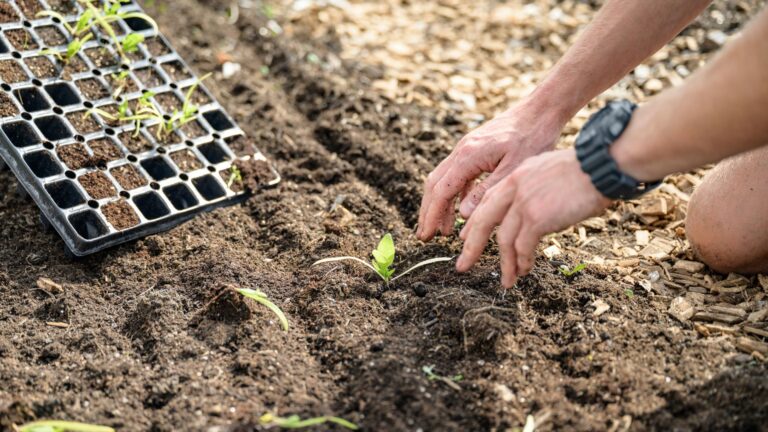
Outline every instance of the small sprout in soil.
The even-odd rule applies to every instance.
[[[114,80],[115,90],[112,96],[113,98],[117,98],[125,89],[129,85],[128,79],[129,75],[129,71],[124,70],[119,73],[112,74],[112,79]]]
[[[350,430],[357,430],[360,428],[355,424],[339,417],[331,416],[325,416],[306,419],[302,419],[298,416],[294,415],[287,417],[279,417],[270,413],[267,413],[260,417],[260,424],[267,427],[274,426],[286,429],[298,429],[322,425],[328,423],[332,423],[343,427]]]
[[[239,183],[240,185],[243,181],[242,173],[236,165],[232,165],[230,169],[230,176],[227,185],[230,189],[235,182]]]
[[[627,297],[631,299],[634,297],[634,291],[630,288],[626,288],[624,292]]]
[[[435,365],[428,366],[422,366],[422,372],[426,375],[428,380],[433,381],[440,381],[444,383],[453,389],[459,391],[462,389],[457,383],[462,381],[464,378],[462,374],[458,374],[451,377],[448,377],[436,374],[434,371]]]
[[[570,269],[565,265],[561,265],[558,269],[561,274],[569,278],[573,277],[578,274],[586,268],[586,263],[581,263]]]
[[[82,49],[84,44],[94,36],[90,33],[81,38],[77,37],[70,42],[67,46],[66,51],[62,53],[56,50],[48,48],[40,51],[39,55],[52,55],[54,56],[65,65],[69,63]]]
[[[346,256],[322,259],[312,264],[312,266],[325,263],[350,260],[363,264],[381,277],[385,283],[393,282],[418,268],[436,263],[450,261],[454,257],[441,257],[429,259],[416,264],[400,274],[393,277],[395,270],[390,266],[393,264],[395,256],[395,246],[391,234],[387,233],[380,241],[377,248],[372,253],[374,259],[369,263],[356,257]]]
[[[94,425],[76,422],[64,421],[47,420],[45,421],[39,421],[19,426],[14,426],[14,430],[17,432],[114,432],[114,429],[110,427]]]
[[[284,331],[289,331],[289,323],[283,311],[269,299],[265,293],[259,290],[254,290],[245,288],[238,289],[236,291],[246,297],[250,298],[261,304],[271,310],[277,317]]]
[[[269,66],[263,65],[259,68],[260,73],[264,76],[266,76],[269,74],[270,70]]]

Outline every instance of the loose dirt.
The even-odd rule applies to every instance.
[[[108,97],[109,93],[105,87],[101,83],[95,79],[91,78],[83,79],[76,82],[77,87],[79,88],[81,92],[87,99],[94,100],[99,100]]]
[[[84,175],[79,178],[79,181],[90,197],[97,200],[115,196],[117,193],[114,187],[107,177],[102,172],[96,171]]]
[[[118,61],[117,57],[112,54],[105,48],[100,47],[98,48],[93,48],[85,50],[85,54],[89,57],[96,67],[101,68],[113,66],[117,65]]]
[[[17,29],[15,30],[11,30],[4,32],[6,39],[19,51],[25,51],[38,49],[39,47],[30,34],[27,30],[23,29]]]
[[[59,46],[67,44],[67,40],[66,36],[59,31],[56,27],[52,26],[47,26],[45,27],[39,27],[35,29],[35,31],[47,47],[52,47]]]
[[[110,224],[117,230],[122,230],[130,228],[139,224],[140,220],[128,203],[122,200],[107,204],[102,208],[102,212]]]
[[[91,141],[90,140],[87,144],[91,149],[93,153],[92,162],[95,166],[105,165],[109,162],[122,158],[124,156],[120,150],[111,140],[105,138]]]
[[[44,10],[43,6],[36,0],[19,0],[16,2],[19,7],[24,15],[30,20],[40,19],[37,15],[40,12]]]
[[[24,81],[29,79],[23,69],[16,61],[12,60],[9,60],[0,62],[0,77],[4,82],[9,83],[15,83]]]
[[[4,23],[15,22],[19,20],[18,16],[11,5],[7,3],[0,3],[0,23]]]
[[[57,149],[57,153],[59,158],[66,166],[72,170],[77,170],[88,167],[93,166],[92,160],[85,147],[81,144],[71,144],[69,145],[59,146]]]
[[[67,114],[66,118],[75,129],[78,132],[83,135],[93,133],[101,130],[101,127],[95,119],[93,115],[86,115],[87,111],[80,111]]]
[[[684,248],[649,267],[626,263],[620,245],[640,229],[665,229],[671,220],[634,216],[635,203],[623,204],[582,229],[594,240],[582,246],[578,229],[550,237],[542,247],[561,246],[557,258],[539,257],[535,270],[512,290],[500,289],[496,246],[491,245],[476,269],[465,275],[455,275],[450,263],[427,268],[387,286],[360,266],[340,264],[309,267],[316,259],[350,254],[366,259],[382,234],[392,232],[398,247],[396,269],[436,256],[456,256],[462,245],[453,235],[424,245],[412,236],[424,178],[478,118],[453,100],[450,110],[415,97],[401,104],[372,83],[388,75],[390,68],[340,57],[346,44],[332,32],[339,9],[329,6],[307,12],[309,19],[279,20],[286,34],[272,33],[260,8],[239,8],[239,21],[228,24],[232,2],[179,0],[164,13],[149,9],[199,74],[219,70],[215,55],[224,52],[243,69],[229,80],[217,73],[206,85],[279,170],[284,180],[278,188],[261,191],[242,205],[206,213],[173,230],[76,261],[67,259],[53,236],[36,228],[37,208],[13,194],[12,175],[0,172],[0,234],[6,239],[0,261],[0,428],[41,417],[65,418],[110,425],[122,431],[253,431],[264,411],[307,417],[334,413],[370,431],[478,431],[519,429],[532,414],[540,431],[563,430],[763,430],[767,418],[768,374],[758,355],[738,351],[733,337],[721,332],[706,337],[695,322],[673,319],[667,312],[671,299],[696,293],[712,304],[733,302],[752,311],[765,307],[764,288],[755,277],[748,278],[739,303],[702,285],[674,287],[672,264],[687,256]],[[364,4],[370,8],[416,7],[443,23],[462,20],[461,9],[475,2],[419,2],[379,1]],[[237,295],[233,287],[260,288],[288,314],[292,330],[283,332],[270,311]],[[541,1],[536,17],[593,16],[594,3]],[[576,265],[586,255],[611,257],[568,279],[557,268]],[[539,47],[563,32],[537,22],[527,46]],[[444,376],[462,375],[457,389],[423,375],[424,365]],[[421,30],[434,41],[454,42],[461,29],[433,34]],[[711,279],[711,288],[725,278],[703,269],[687,277]],[[42,276],[62,285],[59,293],[37,287]],[[487,25],[488,35],[504,33],[519,26]],[[640,285],[655,271],[650,291]],[[523,14],[524,6],[515,2],[503,3]],[[535,56],[537,72],[549,64]],[[673,237],[684,244],[684,231]]]
[[[47,78],[51,78],[56,77],[58,73],[53,63],[45,57],[36,57],[25,60],[25,61],[30,70],[34,75],[36,77],[42,79]]]
[[[170,157],[179,169],[183,172],[187,172],[196,170],[202,168],[203,164],[199,160],[191,151],[187,150],[181,150],[183,151],[178,151],[171,154]]]
[[[9,116],[14,116],[20,114],[18,109],[8,94],[3,91],[0,95],[0,116],[4,117]]]
[[[111,170],[111,174],[123,189],[130,190],[146,185],[148,182],[140,172],[131,164],[127,164],[118,167]]]

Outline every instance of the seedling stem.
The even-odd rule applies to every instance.
[[[265,426],[275,426],[286,429],[298,429],[321,425],[327,423],[333,423],[348,429],[351,430],[357,430],[360,428],[355,424],[339,417],[331,416],[325,416],[306,419],[302,420],[298,415],[294,415],[287,417],[279,417],[270,413],[265,413],[260,419],[260,423]]]
[[[271,301],[269,299],[265,293],[259,290],[248,289],[246,288],[236,289],[241,294],[246,297],[250,298],[270,309],[277,317],[284,331],[289,331],[289,323],[285,315],[281,309]]]

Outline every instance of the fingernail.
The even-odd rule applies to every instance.
[[[469,199],[466,199],[460,206],[460,212],[465,219],[467,217],[473,212],[476,207],[476,205],[473,200]]]

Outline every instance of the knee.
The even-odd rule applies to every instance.
[[[689,203],[686,219],[686,235],[692,249],[697,258],[714,270],[723,273],[749,273],[750,257],[745,254],[745,248],[739,239],[739,234],[734,226],[729,223],[722,207],[717,205],[717,200],[708,199],[705,189],[701,189],[694,192]]]

